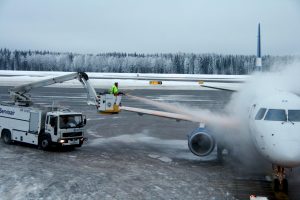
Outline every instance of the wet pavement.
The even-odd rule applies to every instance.
[[[151,116],[139,116],[134,113],[123,112],[117,115],[98,115],[93,106],[87,106],[85,102],[85,93],[83,89],[41,88],[32,92],[33,101],[42,104],[53,104],[68,107],[75,111],[83,112],[87,117],[86,135],[89,139],[83,147],[73,150],[45,151],[39,150],[34,147],[20,144],[12,145],[6,145],[0,142],[0,199],[8,200],[13,199],[217,199],[248,199],[251,194],[267,196],[271,199],[275,199],[270,182],[265,179],[271,172],[271,165],[259,167],[261,165],[245,166],[234,158],[227,156],[222,164],[216,160],[216,151],[204,158],[195,157],[188,149],[186,135],[196,129],[199,124],[190,122],[170,120]],[[161,101],[205,108],[217,111],[221,110],[230,99],[231,93],[223,91],[184,91],[132,90],[131,94]],[[291,173],[290,188],[290,199],[299,199],[300,194],[297,190],[300,182],[299,177],[300,172],[296,170]],[[144,108],[153,108],[150,106],[125,98],[122,103],[127,106],[132,106]],[[7,87],[0,87],[1,101],[8,100]]]

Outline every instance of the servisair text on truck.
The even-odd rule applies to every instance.
[[[76,112],[53,106],[38,106],[33,104],[29,96],[24,95],[33,88],[59,83],[76,78],[81,82],[87,91],[88,103],[96,106],[98,113],[118,113],[121,97],[108,94],[101,95],[97,95],[94,89],[89,82],[87,74],[80,72],[65,75],[36,82],[16,87],[10,90],[10,94],[14,102],[0,103],[0,131],[2,140],[6,143],[9,144],[15,141],[36,145],[45,150],[52,146],[66,146],[81,147],[81,146],[86,138],[84,136],[85,132],[86,118],[82,113]]]

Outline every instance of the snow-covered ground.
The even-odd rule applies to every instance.
[[[87,106],[85,95],[81,90],[65,88],[49,88],[32,91],[32,97],[37,104],[52,104],[66,106],[76,112],[84,112],[88,120],[86,128],[86,137],[90,138],[84,146],[73,151],[54,151],[44,152],[33,147],[19,144],[9,145],[0,142],[0,199],[6,200],[41,199],[110,199],[221,199],[245,199],[247,192],[255,192],[259,194],[268,193],[269,184],[255,177],[261,178],[259,169],[255,169],[254,175],[237,165],[229,158],[222,164],[216,163],[216,152],[205,158],[196,157],[189,151],[186,135],[200,125],[196,123],[157,118],[153,116],[140,116],[134,113],[122,112],[118,115],[100,115],[91,107]],[[194,107],[219,110],[223,108],[230,98],[230,93],[217,91],[200,92],[196,91],[179,91],[140,90],[132,91],[132,95],[138,95],[149,99],[172,103],[177,102],[190,108]],[[134,106],[151,109],[149,105],[124,97],[122,104],[129,106]],[[0,91],[2,100],[9,100],[9,95],[5,87],[0,87]]]

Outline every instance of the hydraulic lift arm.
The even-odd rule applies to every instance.
[[[84,75],[88,76],[84,73],[79,73],[75,72],[77,73],[73,73],[65,75],[47,79],[31,83],[26,84],[19,86],[17,86],[9,90],[10,95],[13,101],[17,102],[16,103],[29,105],[32,104],[31,98],[29,97],[27,93],[31,91],[32,89],[42,87],[51,85],[56,83],[60,83],[78,78],[81,82],[81,80]]]
[[[86,90],[87,94],[87,103],[90,105],[95,105],[98,112],[105,113],[116,113],[120,112],[119,105],[121,101],[121,96],[115,96],[111,94],[97,95],[97,94],[94,88],[90,83],[88,75],[84,72],[76,72],[60,76],[39,81],[18,86],[13,88],[9,90],[10,95],[12,99],[16,104],[23,105],[27,106],[32,105],[32,101],[30,97],[27,93],[31,91],[32,89],[51,85],[56,83],[60,83],[74,79],[78,79]]]

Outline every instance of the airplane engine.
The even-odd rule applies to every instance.
[[[188,144],[190,151],[194,154],[198,156],[206,156],[208,155],[214,150],[216,142],[215,141],[212,135],[211,136],[205,128],[198,128],[188,135]]]

